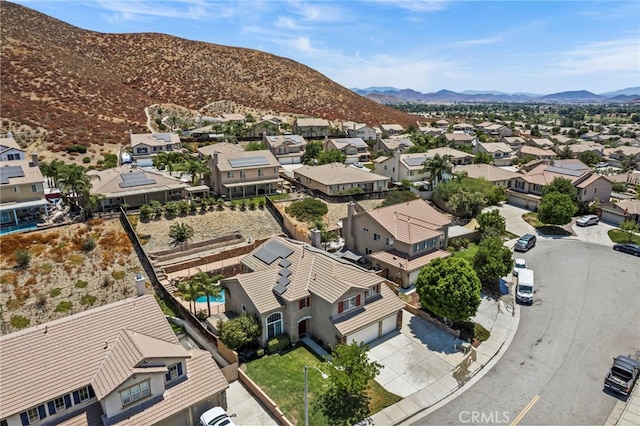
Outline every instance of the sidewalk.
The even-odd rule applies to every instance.
[[[640,425],[640,384],[636,384],[635,388],[625,403],[621,401],[617,403],[605,424],[605,426],[623,426]]]
[[[484,297],[479,309],[473,320],[481,324],[491,332],[490,338],[486,341],[481,343],[479,347],[465,355],[460,352],[436,352],[433,358],[446,361],[447,369],[439,373],[432,382],[418,391],[405,397],[400,401],[371,416],[371,425],[382,425],[409,424],[416,415],[425,415],[444,405],[468,389],[494,366],[506,351],[516,333],[520,317],[520,306],[506,302],[508,297],[497,301]]]

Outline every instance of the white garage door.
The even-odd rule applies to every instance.
[[[384,335],[395,330],[396,330],[396,315],[387,318],[383,320],[382,329],[382,335]]]
[[[370,342],[378,338],[378,334],[379,326],[378,322],[377,322],[347,337],[347,343],[351,343],[354,341],[365,344]]]

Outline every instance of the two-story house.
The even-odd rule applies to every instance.
[[[0,160],[0,210],[1,224],[3,228],[10,228],[18,226],[31,226],[48,214],[48,202],[45,196],[44,178],[39,168],[38,154],[34,152],[31,159]],[[18,155],[20,151],[16,151],[14,155]]]
[[[625,158],[630,157],[634,163],[636,169],[640,169],[640,146],[620,146],[613,148],[604,148],[603,152],[605,159],[611,166],[618,167],[622,166],[622,163]]]
[[[389,136],[398,135],[403,134],[404,130],[403,126],[399,124],[381,124],[380,127],[383,133],[385,133]]]
[[[508,166],[512,165],[515,156],[511,147],[505,143],[501,142],[478,142],[475,147],[475,152],[479,153],[483,152],[490,155],[495,166]]]
[[[380,151],[386,156],[391,156],[398,152],[403,153],[414,145],[410,140],[406,138],[391,138],[379,139],[374,147],[375,151]]]
[[[257,316],[262,324],[262,334],[258,340],[263,347],[268,340],[280,334],[287,334],[293,343],[305,336],[310,336],[327,345],[356,342],[368,343],[400,328],[404,304],[389,287],[387,281],[383,277],[324,251],[301,242],[280,237],[273,237],[242,258],[243,273],[221,281],[227,290],[225,301],[225,309],[239,313],[246,312]]]
[[[452,165],[472,164],[474,155],[447,147],[435,148],[422,153],[401,154],[396,152],[394,156],[390,157],[378,157],[374,162],[374,171],[378,174],[389,177],[392,183],[406,181],[415,182],[429,181],[429,173],[424,171],[424,165],[426,161],[438,155],[442,157],[446,156]]]
[[[450,147],[467,146],[471,146],[475,138],[466,133],[444,133],[443,136],[447,143]]]
[[[461,133],[459,132],[470,134],[474,133],[475,129],[476,128],[472,125],[467,123],[457,123],[453,125],[453,131],[457,133]]]
[[[343,130],[349,138],[359,138],[365,141],[370,140],[375,140],[379,137],[376,128],[369,126],[365,123],[347,122],[343,122]]]
[[[529,156],[533,156],[538,160],[551,160],[557,158],[557,154],[551,149],[544,149],[533,146],[523,145],[518,148],[518,157],[523,159]]]
[[[9,136],[0,138],[0,161],[26,160],[26,153],[18,144],[12,136]]]
[[[293,170],[294,179],[303,186],[309,189],[314,190],[326,195],[343,195],[351,193],[364,192],[379,192],[386,191],[388,187],[389,178],[378,174],[369,172],[368,169],[362,169],[340,163],[329,164],[314,166],[305,165]]]
[[[452,255],[443,249],[447,247],[448,227],[451,222],[450,218],[440,213],[423,200],[418,199],[413,201],[393,205],[355,214],[355,204],[351,202],[348,208],[348,216],[342,220],[343,226],[343,237],[347,248],[352,251],[365,254],[375,270],[383,270],[382,275],[405,288],[414,285],[420,270],[435,258],[443,258]]]
[[[272,136],[264,136],[264,142],[267,148],[278,160],[280,164],[298,164],[302,163],[302,158],[305,152],[307,141],[300,135],[277,135]]]
[[[346,164],[351,164],[357,162],[365,162],[369,160],[370,154],[368,150],[368,146],[366,142],[360,138],[330,138],[325,143],[324,149],[327,150],[335,149],[340,151],[346,155]]]
[[[330,123],[328,120],[320,118],[314,118],[300,117],[295,119],[293,126],[293,133],[308,138],[323,138],[329,135],[330,131]]]
[[[209,186],[213,192],[224,197],[228,200],[236,198],[244,198],[250,196],[269,194],[273,193],[281,187],[283,180],[279,175],[280,163],[269,150],[249,151],[240,151],[230,150],[226,152],[219,152],[212,148],[209,155],[207,163],[212,172],[209,176],[204,177],[205,184]]]
[[[467,177],[475,179],[483,179],[497,186],[501,186],[507,189],[511,187],[516,178],[523,175],[520,173],[514,172],[488,164],[469,164],[467,165],[456,166],[453,170],[454,173],[466,173]]]
[[[130,143],[132,158],[141,166],[151,166],[153,162],[153,157],[161,152],[174,151],[181,149],[181,143],[178,133],[163,133],[133,134],[130,135]]]
[[[511,147],[513,151],[517,151],[519,147],[526,145],[526,141],[523,137],[517,136],[510,136],[508,137],[504,137],[500,139],[500,142],[503,142]]]
[[[43,324],[0,336],[0,376],[2,380],[2,396],[0,400],[0,424],[8,426],[43,425],[156,425],[160,426],[181,425],[193,425],[201,414],[214,406],[226,406],[226,391],[228,384],[209,352],[198,349],[185,350],[172,330],[155,298],[150,294],[94,308]]]
[[[258,122],[250,124],[248,128],[247,136],[254,137],[264,137],[276,135],[279,133],[279,123],[269,120],[262,120]]]
[[[551,149],[553,148],[555,144],[549,139],[545,138],[529,138],[527,141],[527,145],[543,149]]]

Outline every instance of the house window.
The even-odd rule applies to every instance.
[[[13,187],[14,193],[18,193],[20,192],[20,188],[17,186],[15,186]]]
[[[307,298],[300,299],[299,302],[299,309],[302,309],[310,306],[310,297],[305,297]]]
[[[150,385],[148,380],[141,383],[135,385],[120,392],[122,407],[126,406],[143,398],[150,395]]]
[[[276,167],[274,167],[274,171],[273,172],[274,174],[278,174],[278,168]]]
[[[36,184],[32,184],[31,187],[32,192],[38,192],[38,186]]]
[[[177,363],[170,366],[169,365],[168,371],[165,376],[166,381],[169,382],[176,379],[177,378],[183,374],[182,363]]]
[[[379,241],[381,240],[381,236],[379,234],[375,233],[374,234],[374,241]]]
[[[63,397],[60,397],[53,400],[53,405],[55,409],[55,412],[58,412],[63,410],[66,409],[66,405]]]
[[[339,303],[338,309],[338,313],[341,313],[356,308],[360,303],[360,295],[357,295],[350,297],[340,302]]]
[[[594,190],[594,194],[597,193],[597,187],[595,187]]]
[[[234,172],[227,172],[227,178],[234,178]]]
[[[385,244],[388,246],[393,246],[394,242],[393,238],[391,238],[387,237],[385,241]]]
[[[368,288],[366,292],[365,297],[367,298],[380,294],[380,284],[376,284]]]
[[[19,154],[8,154],[7,159],[8,160],[16,160],[20,159],[20,158]]]
[[[38,422],[40,418],[39,412],[37,408],[33,408],[26,411],[29,424],[30,424]]]
[[[267,339],[270,339],[282,333],[282,313],[274,313],[267,318]]]
[[[365,254],[371,254],[372,252],[372,250],[368,248],[365,248]]]
[[[263,177],[264,176],[264,172],[263,169],[258,169],[258,175],[259,177]]]
[[[246,173],[244,171],[240,171],[240,178],[242,179],[246,178]]]
[[[385,165],[384,168],[384,170],[387,170],[387,165]]]

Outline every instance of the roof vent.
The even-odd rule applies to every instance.
[[[106,339],[105,342],[104,349],[108,349],[108,342]]]

